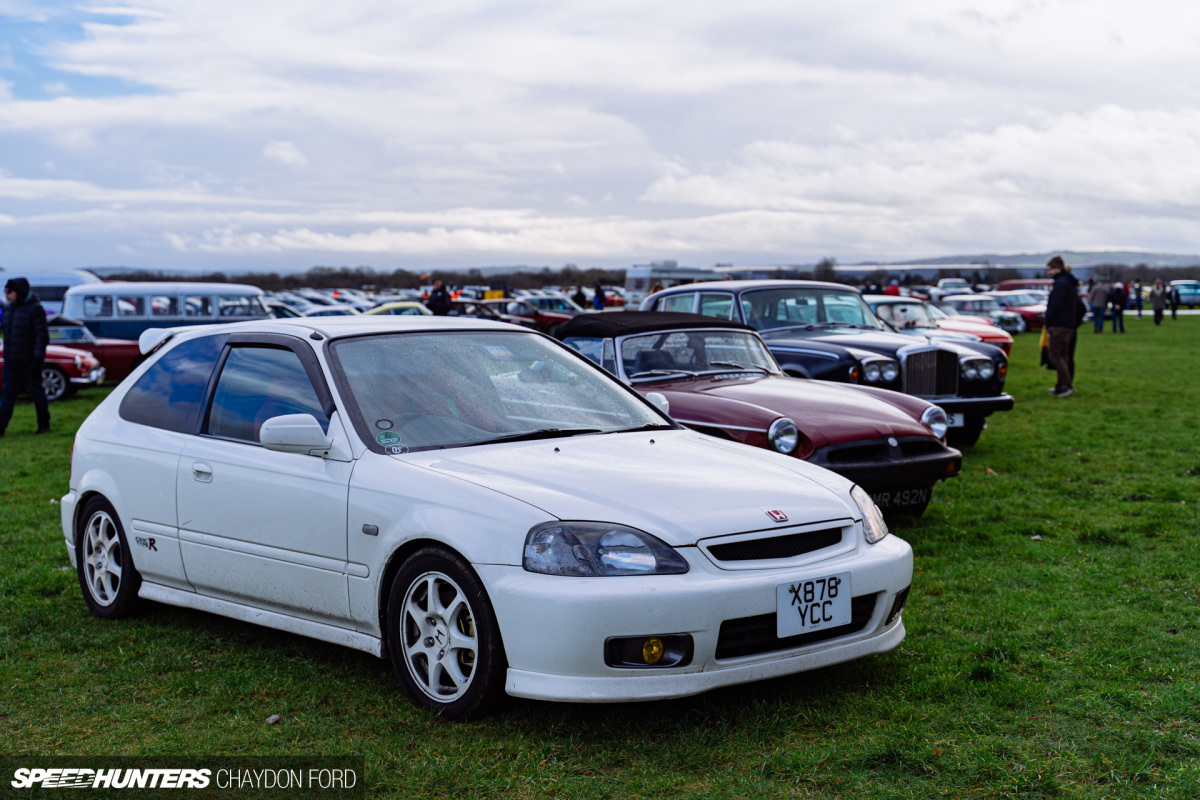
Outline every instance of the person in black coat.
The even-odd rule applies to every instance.
[[[50,415],[41,377],[46,350],[49,340],[45,311],[26,278],[12,278],[5,285],[6,307],[1,321],[4,341],[3,390],[0,394],[0,436],[3,436],[14,412],[17,395],[23,388],[29,395],[35,405],[38,434],[50,432]]]
[[[442,280],[434,280],[433,289],[426,303],[427,308],[435,315],[442,316],[449,315],[452,308],[452,300],[449,292],[443,285]]]
[[[1076,330],[1080,318],[1078,311],[1078,281],[1071,273],[1071,269],[1060,256],[1055,256],[1047,264],[1048,275],[1054,280],[1047,303],[1044,320],[1049,342],[1049,359],[1057,374],[1056,386],[1050,389],[1050,393],[1058,397],[1067,397],[1074,393],[1071,363]]]

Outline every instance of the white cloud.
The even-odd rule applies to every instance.
[[[308,166],[308,160],[296,145],[290,142],[282,141],[271,141],[263,149],[263,156],[269,159],[277,161],[291,167],[303,168]]]
[[[1120,242],[1153,250],[1192,246],[1187,222],[1200,202],[1200,88],[1187,78],[1200,67],[1200,6],[1149,0],[1132,7],[1116,0],[924,0],[920,3],[827,3],[594,0],[516,6],[496,0],[456,0],[432,6],[325,0],[213,0],[200,4],[158,0],[81,9],[22,0],[0,0],[0,17],[55,20],[40,37],[0,38],[0,210],[8,219],[0,254],[60,261],[67,246],[84,255],[116,230],[139,256],[210,266],[205,254],[331,253],[440,256],[463,265],[515,255],[640,259],[680,253],[786,261],[835,253],[842,260]],[[24,80],[56,96],[33,98],[22,90]],[[51,232],[69,223],[70,241]],[[54,181],[36,166],[53,162]]]

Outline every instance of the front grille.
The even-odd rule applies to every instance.
[[[707,551],[719,561],[742,561],[784,559],[811,552],[837,544],[841,541],[842,533],[841,528],[831,528],[776,537],[727,543],[709,546]]]
[[[878,442],[870,444],[845,447],[829,450],[827,456],[829,464],[846,463],[852,463],[884,459],[888,457],[889,451],[885,442]]]
[[[715,657],[719,660],[789,649],[854,633],[863,629],[871,619],[880,592],[853,597],[851,602],[852,618],[850,623],[833,628],[782,638],[776,637],[777,623],[775,613],[723,621],[721,626]]]
[[[902,440],[900,443],[900,449],[904,456],[909,457],[919,456],[942,451],[942,446],[937,440],[927,437],[917,440]]]
[[[959,364],[957,354],[952,351],[938,349],[918,352],[906,357],[904,367],[904,391],[908,394],[924,397],[954,396],[957,391]]]

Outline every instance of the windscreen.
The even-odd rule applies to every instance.
[[[686,330],[660,332],[626,337],[620,342],[620,355],[624,372],[629,379],[670,377],[674,370],[680,378],[690,374],[721,373],[742,370],[764,373],[779,373],[779,369],[774,359],[758,337],[741,331],[716,331]]]
[[[350,400],[348,411],[361,435],[376,451],[397,454],[419,450],[480,445],[502,440],[588,433],[607,433],[653,426],[670,426],[666,420],[600,369],[539,335],[516,331],[388,333],[333,342],[334,365],[342,396]]]
[[[841,291],[810,287],[796,286],[743,292],[741,302],[747,323],[759,331],[785,327],[863,327],[881,331],[882,326],[860,295],[850,290]]]

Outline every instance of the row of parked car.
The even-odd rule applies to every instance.
[[[212,612],[364,650],[387,659],[411,700],[450,719],[486,714],[506,695],[560,701],[609,702],[668,698],[834,664],[894,648],[904,639],[903,611],[912,579],[912,549],[888,528],[926,509],[937,482],[955,477],[990,415],[1013,408],[1004,387],[1012,338],[980,322],[934,319],[916,299],[866,296],[838,284],[796,281],[727,281],[673,287],[649,296],[637,312],[542,309],[536,297],[457,301],[454,318],[411,312],[234,320],[214,315],[199,326],[147,327],[139,338],[133,372],[91,414],[76,434],[69,493],[61,501],[63,536],[87,606],[101,618],[125,617],[147,600]]]

